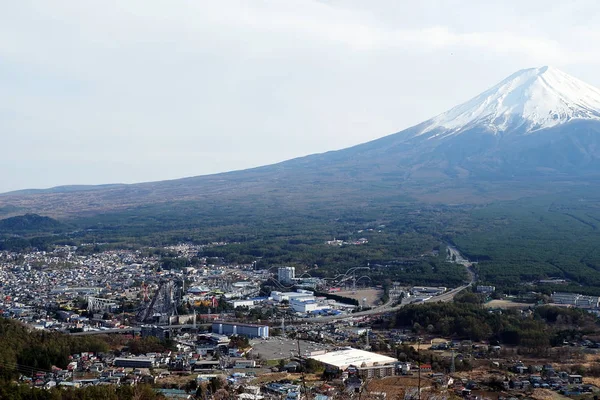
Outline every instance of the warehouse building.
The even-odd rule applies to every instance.
[[[578,308],[595,309],[599,308],[600,302],[600,297],[596,296],[587,296],[575,293],[555,292],[551,296],[553,303],[557,304],[561,304],[570,305]]]
[[[212,323],[212,332],[221,335],[227,335],[229,336],[234,335],[245,336],[251,338],[259,337],[264,338],[269,338],[269,327],[265,325],[246,324],[233,322],[216,321]]]
[[[290,300],[289,304],[292,309],[296,312],[302,313],[313,312],[323,310],[328,310],[332,307],[322,298],[320,302],[318,298],[313,298],[311,299],[300,299],[294,298]]]
[[[395,367],[398,361],[394,358],[366,351],[348,347],[343,349],[329,352],[308,357],[309,358],[323,363],[328,371],[341,373],[346,372],[358,374],[362,378],[384,377],[395,375]]]
[[[315,300],[314,292],[306,290],[299,289],[295,292],[285,292],[273,291],[269,294],[273,300],[277,302],[288,301],[292,301],[293,299],[300,300]]]
[[[115,358],[112,364],[116,367],[133,368],[152,368],[156,366],[155,359],[151,358],[143,357],[134,357],[130,358]]]

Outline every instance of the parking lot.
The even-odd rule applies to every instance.
[[[255,339],[251,341],[254,355],[260,355],[268,360],[276,360],[288,358],[298,355],[298,343],[296,340],[282,337],[271,337],[267,340],[259,339]],[[331,345],[318,343],[302,340],[300,340],[300,351],[302,355],[307,355],[314,351],[323,350],[328,350],[333,348]]]

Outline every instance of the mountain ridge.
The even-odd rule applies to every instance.
[[[218,202],[232,199],[241,201],[248,198],[281,206],[298,203],[338,201],[342,197],[362,205],[370,199],[404,197],[412,201],[492,201],[499,198],[526,195],[532,190],[556,190],[556,182],[596,180],[600,175],[600,91],[554,68],[544,67],[518,71],[481,94],[431,119],[399,132],[349,148],[301,157],[275,164],[248,169],[165,181],[97,186],[68,186],[39,191],[12,192],[0,195],[0,210],[35,212],[51,215],[103,212],[109,210],[139,207],[149,204],[196,201]],[[546,110],[551,115],[556,107],[557,119],[539,119],[549,126],[531,125],[532,118],[541,114],[519,114],[519,110]],[[458,118],[462,125],[444,127],[444,118],[457,114],[468,115],[470,119]],[[540,107],[530,102],[539,100],[539,93],[550,93],[548,87],[555,89],[551,99],[542,98]],[[571,91],[574,86],[585,89],[579,95]],[[521,100],[522,104],[505,100],[511,96]],[[489,121],[499,121],[495,129],[490,129]],[[567,104],[563,99],[575,99]],[[557,81],[561,84],[548,84]]]

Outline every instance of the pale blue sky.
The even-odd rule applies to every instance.
[[[595,1],[476,1],[323,0],[189,1],[120,0],[74,1],[21,0],[0,4],[0,144],[0,191],[72,184],[126,183],[183,177],[253,167],[308,154],[346,147],[396,132],[431,117],[475,95],[519,69],[550,64],[600,87],[600,5]]]

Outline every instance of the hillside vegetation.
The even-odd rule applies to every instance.
[[[406,306],[397,312],[390,322],[392,327],[409,327],[418,333],[432,333],[448,337],[478,341],[483,340],[511,345],[518,345],[531,350],[546,348],[552,345],[560,345],[566,339],[580,338],[586,334],[596,332],[598,327],[596,317],[582,310],[544,306],[535,308],[529,316],[524,316],[517,310],[504,310],[500,313],[493,313],[483,308],[480,304],[458,303],[430,303]]]
[[[26,214],[24,215],[0,219],[0,233],[34,233],[55,231],[65,227],[64,224],[52,218],[35,214]]]

